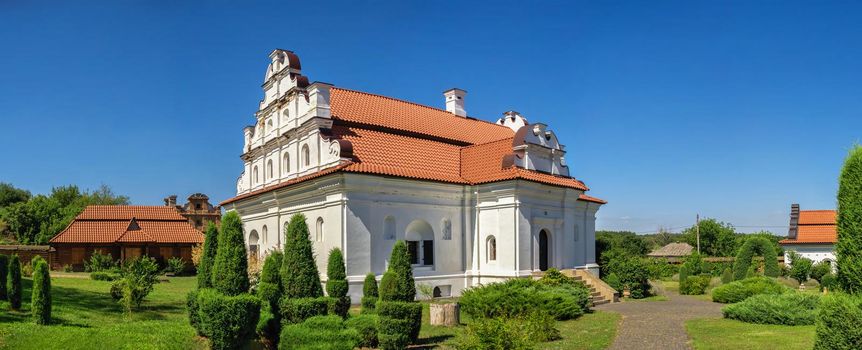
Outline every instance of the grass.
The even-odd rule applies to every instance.
[[[815,335],[815,326],[793,326],[765,325],[746,323],[734,320],[724,319],[698,319],[685,322],[686,329],[693,342],[692,346],[696,350],[731,349],[765,349],[800,350],[813,348]]]
[[[172,277],[166,282],[158,283],[142,305],[142,309],[129,316],[123,314],[122,307],[109,296],[111,282],[89,280],[81,276],[52,277],[53,308],[52,312],[53,324],[46,326],[34,325],[29,317],[32,280],[23,279],[23,303],[21,312],[7,311],[0,313],[0,349],[206,349],[206,341],[196,337],[194,329],[189,325],[185,308],[185,295],[196,286],[196,277]],[[0,303],[0,309],[9,310],[9,303],[4,301]]]

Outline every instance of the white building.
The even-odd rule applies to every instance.
[[[788,255],[790,251],[796,251],[803,257],[810,259],[815,263],[826,260],[835,265],[836,260],[834,248],[837,241],[836,210],[801,210],[798,204],[791,204],[790,225],[788,238],[779,242],[785,251],[785,262],[790,262]]]
[[[284,227],[294,213],[303,213],[307,218],[320,272],[325,279],[327,251],[337,247],[344,251],[352,300],[359,301],[363,278],[369,271],[382,276],[395,240],[406,240],[412,253],[416,282],[433,285],[442,296],[459,294],[463,288],[500,279],[525,276],[550,267],[588,269],[598,275],[594,248],[595,214],[604,201],[584,194],[589,188],[571,175],[564,159],[565,149],[549,126],[530,122],[512,110],[494,123],[466,116],[464,90],[452,89],[444,92],[445,110],[343,88],[320,82],[311,83],[302,73],[298,56],[288,50],[273,50],[263,83],[264,94],[254,124],[244,129],[245,142],[241,157],[245,167],[237,182],[237,196],[220,203],[226,210],[240,213],[250,251],[262,253],[283,246]]]

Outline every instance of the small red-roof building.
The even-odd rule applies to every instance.
[[[833,210],[800,210],[799,204],[792,204],[791,208],[788,238],[778,242],[785,249],[785,261],[789,261],[787,254],[791,251],[796,251],[803,257],[809,258],[816,263],[825,260],[834,263],[835,259],[834,247],[837,242],[837,231],[836,220],[837,212]]]
[[[87,207],[61,232],[49,241],[50,246],[56,250],[55,257],[52,261],[52,268],[59,269],[68,265],[77,271],[83,270],[85,261],[96,251],[112,255],[115,260],[123,260],[144,255],[153,257],[162,264],[171,257],[179,257],[190,264],[192,246],[202,243],[204,236],[190,224],[188,219],[182,216],[175,208],[166,206],[134,206],[112,205],[102,206],[95,205]]]
[[[466,91],[457,88],[444,91],[441,101],[445,109],[318,82],[311,83],[302,73],[297,54],[279,49],[272,51],[262,87],[264,91],[252,124],[243,129],[242,171],[237,180],[236,196],[219,204],[227,211],[236,211],[242,219],[248,251],[260,255],[283,246],[284,228],[294,214],[305,214],[320,272],[325,275],[327,252],[336,247],[344,252],[351,297],[360,300],[363,280],[368,272],[380,275],[385,271],[390,251],[397,240],[406,240],[417,281],[430,285],[439,296],[456,296],[464,288],[514,277],[530,277],[549,268],[586,270],[598,275],[595,253],[595,214],[606,201],[586,194],[589,188],[572,174],[568,160],[576,160],[589,149],[575,149],[570,155],[556,133],[546,124],[529,121],[517,111],[505,111],[500,118],[485,120],[468,115],[465,101]],[[581,144],[601,147],[598,137]],[[387,83],[383,78],[366,85]]]

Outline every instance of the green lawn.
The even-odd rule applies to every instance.
[[[734,320],[724,319],[698,319],[687,321],[685,325],[688,333],[693,341],[693,348],[697,350],[740,349],[750,349],[755,350],[760,349],[805,350],[813,348],[815,335],[815,326],[795,326],[765,325],[746,323]]]
[[[22,312],[0,311],[0,349],[206,349],[206,342],[195,337],[195,331],[188,323],[185,307],[185,297],[187,292],[196,286],[196,279],[192,277],[175,277],[156,285],[154,290],[147,298],[141,310],[129,316],[124,315],[121,307],[109,296],[110,282],[90,280],[85,273],[61,278],[52,278],[53,314],[54,324],[47,326],[37,326],[30,321],[30,299],[32,280],[24,279]],[[0,305],[0,310],[9,310],[8,302],[2,301]]]

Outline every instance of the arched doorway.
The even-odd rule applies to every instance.
[[[259,236],[257,231],[256,230],[252,230],[250,234],[248,239],[249,255],[254,257],[258,257],[259,249]]]
[[[406,227],[405,240],[408,246],[408,251],[410,255],[411,264],[415,266],[434,266],[434,234],[433,229],[430,224],[423,220],[414,220]]]
[[[544,229],[542,229],[539,234],[539,270],[546,271],[549,267],[549,236],[548,232]]]

